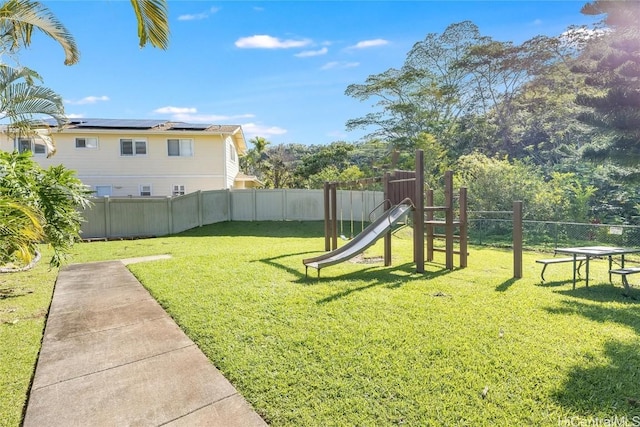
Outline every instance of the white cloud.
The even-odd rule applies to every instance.
[[[66,114],[66,117],[70,119],[74,119],[83,118],[86,116],[83,114],[77,114],[71,113],[73,114]]]
[[[252,138],[256,136],[261,136],[267,138],[267,139],[272,136],[282,135],[288,132],[287,130],[277,126],[266,126],[254,123],[246,123],[241,125],[246,139]]]
[[[535,26],[539,26],[543,24],[543,21],[540,19],[536,19],[531,23]]]
[[[217,13],[219,10],[219,8],[213,7],[208,10],[208,11],[195,14],[190,14],[180,15],[178,18],[179,21],[186,21],[201,20],[206,19],[211,15]]]
[[[72,105],[81,105],[94,104],[102,101],[103,102],[108,101],[111,99],[107,96],[88,96],[79,100],[65,100],[65,103]]]
[[[155,110],[154,109],[154,113],[165,114],[190,114],[197,113],[197,109],[193,107],[181,107],[165,106],[167,107],[162,107]]]
[[[390,41],[383,39],[371,39],[373,40],[369,40],[361,41],[352,46],[349,47],[349,49],[360,49],[381,46],[388,45]]]
[[[303,51],[294,55],[294,56],[302,58],[305,57],[311,57],[323,55],[327,54],[328,50],[328,47],[324,47],[318,50],[313,50]]]
[[[222,115],[198,113],[197,109],[193,107],[179,107],[167,106],[153,110],[154,113],[170,116],[170,120],[194,123],[216,123],[233,121],[237,121],[240,119],[254,118],[254,114]]]
[[[235,46],[239,48],[252,48],[275,49],[282,49],[303,47],[308,45],[312,42],[308,39],[296,40],[291,39],[283,40],[267,35],[256,35],[248,37],[242,37],[235,42]]]
[[[357,62],[332,61],[327,63],[321,67],[322,70],[339,69],[352,68],[357,67],[361,64]]]

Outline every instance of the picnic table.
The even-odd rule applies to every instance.
[[[586,246],[582,247],[556,248],[554,253],[571,255],[573,258],[573,289],[575,289],[576,281],[576,275],[578,268],[578,262],[581,258],[584,259],[585,267],[585,279],[586,285],[588,288],[589,280],[589,260],[592,258],[599,258],[608,257],[609,267],[609,280],[611,281],[613,257],[620,257],[620,268],[624,270],[625,256],[627,254],[640,253],[640,248],[611,247],[607,246]]]

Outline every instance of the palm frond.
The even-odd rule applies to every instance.
[[[169,40],[169,32],[167,2],[164,0],[131,0],[132,5],[138,22],[138,29],[139,43],[140,47],[144,47],[148,41],[153,46],[165,50],[168,48]]]
[[[79,50],[73,37],[64,26],[46,6],[41,3],[28,0],[9,0],[0,6],[0,36],[4,42],[9,44],[9,49],[15,51],[22,47],[28,47],[31,43],[32,34],[34,29],[41,31],[59,43],[65,54],[65,65],[71,65],[77,63],[79,59]]]

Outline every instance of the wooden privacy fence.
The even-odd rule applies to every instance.
[[[107,197],[93,199],[93,206],[83,212],[85,221],[82,225],[82,239],[125,238],[159,236],[174,234],[193,228],[214,223],[228,221],[318,221],[323,219],[323,190],[286,189],[264,190],[247,189],[245,190],[223,190],[201,191],[177,197],[163,198],[138,197],[124,198],[111,198]],[[345,191],[340,199],[339,209],[359,221],[362,217],[368,222],[370,212],[382,199],[382,192],[360,191]]]

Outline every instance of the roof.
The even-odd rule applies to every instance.
[[[189,132],[198,132],[229,135],[233,137],[237,149],[242,156],[246,151],[246,142],[240,125],[223,125],[200,123],[190,123],[175,121],[147,119],[112,119],[90,118],[77,118],[75,119],[70,119],[62,130],[116,130],[120,129],[124,130],[155,131],[161,132],[165,131],[176,132],[182,131]],[[51,127],[56,127],[56,121],[47,119],[46,124]]]

